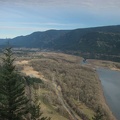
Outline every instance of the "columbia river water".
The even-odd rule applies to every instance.
[[[116,120],[120,120],[120,73],[119,71],[115,71],[103,68],[98,68],[97,71],[99,78],[100,78],[103,89],[104,95],[107,103],[109,107],[113,113],[113,115],[118,119]]]

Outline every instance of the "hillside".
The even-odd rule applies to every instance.
[[[5,44],[10,40],[12,39],[0,39],[0,49],[2,46],[3,48]]]
[[[61,50],[61,48],[67,50],[81,50],[81,48],[77,45],[80,43],[81,39],[85,37],[86,36],[89,41],[90,42],[92,41],[90,40],[88,35],[88,38],[87,36],[88,34],[92,34],[90,35],[94,36],[95,42],[96,40],[99,36],[93,34],[96,32],[100,32],[104,34],[105,33],[109,33],[109,35],[113,33],[114,34],[119,34],[120,32],[120,26],[107,26],[105,27],[101,27],[89,28],[79,29],[73,30],[67,33],[63,36],[55,41],[56,46],[55,49],[58,49],[58,46]],[[103,39],[105,39],[104,35],[103,37],[102,35]],[[83,48],[85,46],[84,44]],[[76,45],[77,47],[77,48],[75,47]]]
[[[64,30],[47,30],[49,31],[41,32],[35,32],[29,35],[25,36],[19,36],[15,38],[14,37],[11,41],[11,43],[13,46],[22,47],[37,48],[45,49],[50,48],[50,47],[54,40],[60,38],[58,37],[62,36],[68,32],[66,29],[66,31]]]
[[[111,26],[107,27],[99,27],[93,28],[79,29],[71,31],[66,34],[55,41],[53,45],[54,50],[60,50],[65,52],[82,56],[86,58],[107,59],[106,60],[120,61],[120,52],[119,54],[120,48],[120,26]]]
[[[35,32],[29,35],[25,36],[19,36],[10,40],[10,42],[13,46],[18,47],[19,47],[38,48],[43,49],[58,51],[64,51],[62,52],[73,54],[82,56],[86,58],[93,58],[111,60],[116,61],[120,61],[120,52],[119,54],[120,48],[120,25],[116,25],[118,26],[110,26],[90,28],[79,29],[71,30],[50,30],[43,32]],[[4,44],[2,40],[0,40],[0,45],[2,45]]]
[[[34,92],[37,91],[41,105],[41,107],[46,116],[48,116],[52,117],[52,120],[81,120],[83,119],[88,120],[92,118],[98,105],[100,105],[102,109],[102,111],[105,115],[105,120],[114,120],[114,118],[112,114],[106,104],[105,101],[102,90],[100,80],[99,82],[98,76],[93,68],[89,66],[84,66],[79,63],[81,63],[83,59],[79,57],[60,53],[46,52],[38,52],[36,53],[30,52],[23,54],[22,55],[18,54],[17,55],[16,63],[20,71],[25,75],[38,78],[42,80],[44,84],[36,84],[30,85],[26,88],[28,95],[31,99],[34,99]]]

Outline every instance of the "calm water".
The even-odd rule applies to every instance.
[[[97,72],[101,81],[103,88],[104,93],[107,103],[109,106],[111,110],[117,119],[118,120],[120,120],[120,72],[116,71],[114,71],[102,68],[99,68],[98,70],[97,68]]]

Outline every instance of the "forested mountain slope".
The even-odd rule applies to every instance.
[[[43,32],[35,32],[29,35],[25,36],[19,36],[10,40],[10,43],[15,47],[20,47],[37,48],[50,50],[67,52],[68,53],[72,54],[81,55],[87,58],[92,58],[105,59],[117,61],[120,61],[120,52],[119,54],[120,48],[120,25],[116,25],[118,26],[107,26],[103,27],[87,28],[71,30],[50,30]],[[2,44],[6,43],[2,41],[4,40],[0,40],[0,45],[4,45]]]

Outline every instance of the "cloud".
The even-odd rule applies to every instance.
[[[48,28],[50,29],[52,27],[67,27],[65,28],[70,27],[76,26],[80,25],[78,26],[83,26],[83,24],[73,23],[74,24],[68,23],[69,24],[59,23],[54,23],[46,22],[48,23],[43,23],[39,22],[41,23],[31,22],[16,22],[12,23],[12,22],[6,23],[9,25],[7,27],[6,24],[5,26],[6,22],[0,22],[0,29],[21,29],[19,30],[24,29],[30,29],[28,30],[33,29],[41,29],[42,28],[43,29],[44,27],[45,31],[47,27]],[[13,25],[10,25],[11,24]],[[24,27],[25,26],[27,27]]]
[[[37,13],[40,13],[41,11],[45,12],[46,10],[48,13],[45,14],[49,14],[49,12],[50,10],[51,12],[50,14],[52,15],[52,11],[54,15],[54,13],[60,11],[66,11],[75,12],[88,11],[86,12],[94,14],[96,15],[100,13],[101,14],[119,14],[120,8],[120,0],[0,0],[0,10],[3,7],[5,9],[9,8],[18,10],[19,11],[25,10],[23,11],[29,11],[29,14],[32,10],[33,11]],[[21,13],[24,14],[24,13],[25,12]],[[32,16],[32,13],[31,14]]]
[[[21,31],[21,35],[25,31],[29,31],[27,32],[39,30],[58,29],[71,29],[83,27],[93,26],[115,24],[119,24],[120,22],[120,18],[119,14],[120,8],[120,0],[0,0],[0,17],[1,15],[0,21],[0,25],[1,33],[4,29],[4,34],[7,30],[12,32],[17,35],[16,31]]]
[[[105,7],[110,8],[120,7],[120,0],[0,0],[1,5],[6,4],[14,4],[20,6],[33,6],[35,5],[40,7],[45,6],[53,6],[51,7],[59,6],[63,7],[64,6],[68,7],[68,6],[72,7],[70,6],[84,7],[88,7],[93,8],[91,7],[98,8],[107,8]]]
[[[32,25],[33,27],[34,25],[38,25],[38,26],[75,26],[75,25],[80,25],[80,24],[77,23],[74,23],[72,24],[72,23],[67,23],[65,24],[65,23],[46,22],[46,23],[42,23],[42,22],[19,22],[18,24],[21,24],[21,25]],[[81,25],[83,25],[81,24]]]

